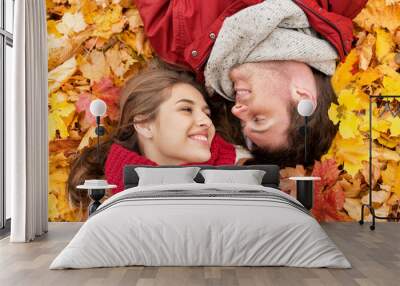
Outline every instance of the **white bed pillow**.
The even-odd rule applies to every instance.
[[[194,179],[201,168],[197,167],[187,167],[165,168],[156,168],[136,167],[135,170],[139,177],[138,186],[155,185],[175,184],[196,183]]]
[[[266,172],[262,170],[229,170],[209,169],[199,171],[204,178],[204,183],[231,183],[240,184],[257,185],[261,185],[264,176]]]

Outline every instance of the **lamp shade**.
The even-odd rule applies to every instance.
[[[302,116],[310,116],[313,114],[314,110],[314,106],[312,101],[308,99],[304,99],[299,101],[297,108],[298,113]]]
[[[93,100],[90,105],[90,111],[92,115],[96,117],[98,116],[102,116],[106,113],[107,107],[106,103],[103,100],[99,99],[95,99],[97,100]]]

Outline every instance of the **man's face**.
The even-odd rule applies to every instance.
[[[230,77],[234,85],[235,95],[235,104],[231,110],[234,115],[240,119],[244,135],[259,147],[274,150],[283,148],[288,145],[287,132],[289,127],[290,121],[289,107],[292,100],[290,89],[291,85],[290,78],[279,63],[271,62],[266,63],[249,63],[243,64],[231,70]]]

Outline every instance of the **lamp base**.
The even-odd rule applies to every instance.
[[[97,209],[101,204],[100,200],[104,197],[105,193],[105,189],[89,189],[89,197],[93,200],[91,204],[89,206],[89,216],[97,210]]]
[[[313,181],[311,180],[297,180],[296,182],[297,196],[296,196],[298,201],[299,201],[303,204],[306,209],[311,210],[313,206]]]

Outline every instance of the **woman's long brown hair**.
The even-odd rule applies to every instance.
[[[86,179],[90,179],[99,178],[104,176],[104,167],[110,147],[114,143],[120,144],[127,149],[140,153],[136,131],[133,125],[134,119],[139,115],[145,118],[142,122],[154,120],[156,118],[160,105],[169,98],[173,86],[180,83],[190,84],[204,94],[202,87],[196,83],[190,75],[184,72],[161,68],[153,68],[142,72],[127,82],[121,94],[120,103],[121,108],[119,121],[117,127],[105,142],[100,143],[99,150],[97,154],[96,146],[84,148],[82,152],[76,156],[72,163],[67,185],[70,200],[74,206],[82,205],[86,207],[89,203],[89,199],[86,192],[79,191],[76,186],[83,184]]]

